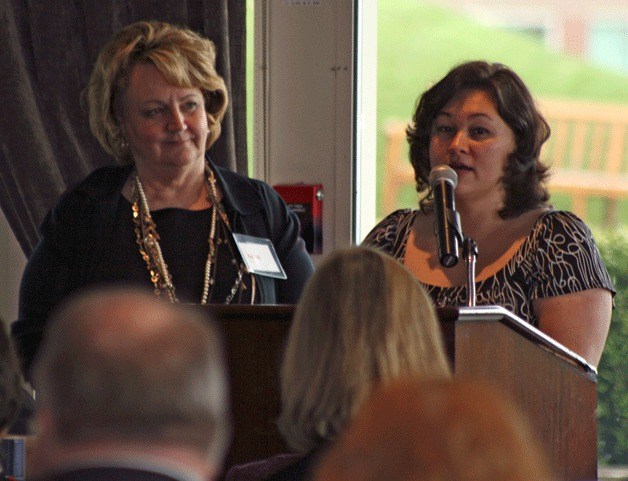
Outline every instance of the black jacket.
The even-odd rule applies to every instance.
[[[191,475],[179,476],[175,473],[169,474],[146,470],[138,468],[112,467],[88,467],[84,468],[76,468],[39,478],[35,478],[35,481],[192,481],[198,478]]]
[[[66,192],[45,218],[41,228],[42,237],[28,261],[21,283],[18,320],[12,324],[12,334],[16,342],[27,378],[31,364],[43,336],[48,316],[57,303],[74,291],[90,284],[96,262],[110,246],[120,192],[133,166],[98,168],[76,187]],[[296,304],[304,285],[314,269],[299,232],[299,220],[269,184],[215,166],[208,160],[214,171],[222,196],[222,202],[234,232],[270,239],[287,275],[286,281],[256,275],[261,304]]]

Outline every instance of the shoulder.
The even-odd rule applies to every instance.
[[[311,478],[313,470],[320,458],[322,451],[316,450],[303,456],[299,455],[290,463],[267,478],[266,481],[303,481]]]
[[[254,191],[258,192],[268,190],[273,190],[271,186],[264,181],[252,178],[242,174],[237,173],[223,167],[216,166],[212,163],[212,168],[215,169],[216,175],[222,180],[227,188],[245,191]]]
[[[612,282],[591,231],[584,221],[572,213],[565,211],[550,211],[539,217],[530,237],[531,258],[542,282],[544,292],[538,297],[546,297],[600,287],[615,292]]]
[[[132,170],[132,166],[109,166],[97,168],[93,171],[82,181],[77,185],[66,192],[62,198],[62,200],[78,197],[100,199],[119,193],[124,183]]]
[[[116,166],[109,166],[96,169],[77,185],[65,192],[46,217],[42,225],[42,234],[47,234],[54,226],[64,225],[79,227],[89,222],[96,208],[116,199],[122,187],[132,168],[131,166],[120,167]]]
[[[216,166],[210,162],[211,166],[215,173],[223,195],[227,199],[228,203],[232,205],[239,211],[245,213],[255,208],[258,203],[263,204],[265,208],[272,206],[281,204],[279,195],[270,185],[263,181],[257,179],[253,179],[225,168]]]
[[[410,220],[413,220],[416,216],[418,211],[410,209],[400,209],[393,212],[380,221],[373,229],[373,231],[385,229],[394,229],[404,225]]]
[[[265,480],[279,471],[294,463],[300,459],[302,455],[290,453],[276,455],[265,459],[254,461],[244,464],[232,466],[227,472],[225,477],[225,481],[258,481]]]
[[[77,468],[70,468],[66,470],[55,473],[47,477],[39,478],[35,478],[35,481],[103,481],[115,479],[126,480],[130,480],[134,479],[146,481],[150,480],[159,481],[177,481],[177,478],[173,477],[168,474],[162,473],[156,470],[126,467],[106,466],[93,466],[95,467]]]
[[[96,169],[77,185],[71,188],[64,193],[53,209],[60,210],[65,208],[74,207],[83,202],[97,202],[110,197],[119,193],[126,179],[132,170],[132,166],[119,167],[121,166],[108,166]]]
[[[546,224],[559,223],[577,224],[578,225],[586,226],[583,220],[571,212],[562,210],[549,210],[544,212],[539,216],[538,220]]]
[[[408,228],[412,223],[419,211],[410,209],[400,209],[393,212],[380,221],[369,233],[361,244],[366,245],[378,246],[384,243],[389,242],[396,238],[398,233]]]
[[[538,218],[533,229],[532,235],[538,240],[546,239],[546,241],[559,242],[567,242],[571,241],[576,242],[594,243],[592,232],[585,222],[574,214],[567,211],[556,211],[552,210],[544,213]]]

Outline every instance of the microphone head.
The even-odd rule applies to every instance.
[[[442,181],[449,182],[455,188],[458,182],[458,177],[455,171],[447,165],[443,164],[433,167],[428,176],[428,180],[430,187],[434,188],[438,183]]]

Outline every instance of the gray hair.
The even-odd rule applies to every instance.
[[[57,428],[56,436],[61,444],[72,444],[111,439],[148,442],[164,445],[187,446],[205,454],[212,463],[221,463],[230,440],[230,420],[227,383],[222,342],[216,327],[206,313],[189,306],[173,305],[155,297],[150,291],[117,287],[84,292],[66,301],[50,318],[47,336],[35,364],[34,377],[38,403],[50,409]]]

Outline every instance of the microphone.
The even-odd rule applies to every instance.
[[[459,258],[459,243],[462,239],[459,214],[455,211],[454,190],[458,182],[458,177],[455,171],[450,167],[446,165],[438,165],[431,170],[429,174],[428,180],[434,196],[435,216],[434,227],[438,242],[438,255],[441,266],[449,268],[455,266]]]

